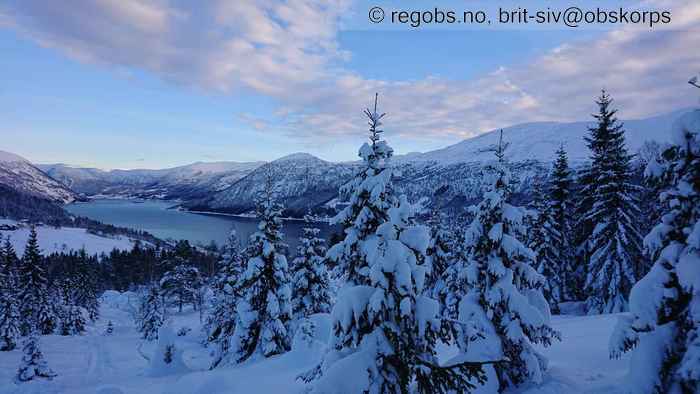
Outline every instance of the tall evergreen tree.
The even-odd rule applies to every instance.
[[[20,335],[20,325],[19,304],[16,296],[18,280],[17,269],[18,260],[8,236],[0,250],[0,351],[10,351],[15,349],[17,341]]]
[[[290,349],[291,343],[289,325],[291,318],[291,292],[288,263],[283,252],[287,246],[283,243],[282,223],[281,216],[284,207],[277,201],[272,170],[269,167],[265,186],[257,201],[257,214],[260,220],[258,231],[251,235],[246,252],[248,258],[247,267],[241,278],[240,287],[240,295],[237,301],[235,333],[231,341],[231,352],[235,362],[239,363],[260,357],[268,357],[286,352]]]
[[[562,258],[561,254],[562,236],[557,229],[552,205],[542,182],[536,182],[535,187],[535,197],[533,207],[536,212],[536,217],[530,231],[531,235],[529,247],[535,252],[536,269],[544,278],[542,289],[543,295],[548,302],[553,313],[559,313],[559,304],[562,300],[562,294],[564,285],[562,275]]]
[[[631,358],[629,386],[639,393],[682,393],[687,394],[700,393],[700,108],[684,115],[674,124],[672,134],[674,145],[664,151],[660,166],[654,161],[647,169],[648,173],[660,179],[662,184],[669,185],[661,196],[664,213],[660,221],[645,238],[644,243],[656,260],[652,268],[633,288],[630,297],[630,316],[625,315],[621,317],[611,339],[611,356],[618,357],[624,352],[635,349]]]
[[[406,393],[415,391],[421,393],[464,392],[474,387],[468,378],[484,379],[479,364],[466,363],[444,366],[438,365],[435,350],[440,325],[437,302],[422,293],[429,267],[425,262],[429,236],[428,228],[414,224],[415,208],[403,197],[397,198],[391,185],[392,172],[387,162],[392,154],[391,148],[380,139],[382,114],[377,113],[376,100],[374,110],[365,111],[370,121],[370,144],[365,143],[359,151],[365,167],[341,192],[349,194],[351,204],[335,218],[346,226],[346,238],[332,251],[339,265],[344,271],[346,280],[332,313],[332,337],[327,354],[319,367],[304,377],[313,383],[312,392],[323,393]]]
[[[575,264],[575,259],[573,245],[573,213],[575,206],[573,199],[572,173],[569,167],[567,153],[562,144],[556,153],[557,157],[554,164],[549,183],[549,204],[553,221],[552,225],[554,230],[560,235],[556,247],[559,259],[559,272],[562,288],[561,296],[562,300],[576,300],[578,289],[576,277],[578,268]]]
[[[319,237],[320,230],[313,225],[313,218],[309,215],[305,215],[305,227],[304,225],[297,250],[297,256],[292,263],[292,312],[295,320],[299,321],[315,313],[329,313],[331,305],[331,295],[329,287],[329,278],[324,257],[326,253],[325,240]]]
[[[459,302],[459,319],[463,325],[458,343],[467,356],[472,349],[482,349],[486,346],[499,356],[509,360],[494,366],[501,390],[528,382],[541,383],[547,360],[536,351],[534,344],[548,345],[560,336],[549,324],[550,312],[541,290],[545,279],[535,271],[534,252],[520,241],[526,231],[522,221],[526,215],[526,209],[510,205],[509,200],[511,192],[510,174],[504,157],[507,145],[502,142],[502,133],[499,143],[494,149],[497,160],[490,170],[493,180],[481,203],[474,208],[475,216],[465,235],[466,251],[466,266],[462,276],[468,290]]]
[[[30,234],[20,265],[19,301],[21,306],[20,312],[22,323],[21,328],[23,335],[28,335],[34,328],[40,333],[45,335],[53,333],[57,325],[57,321],[55,299],[51,299],[48,279],[45,270],[43,258],[39,249],[36,230],[32,226]]]
[[[587,240],[590,250],[585,288],[587,293],[587,306],[589,314],[621,312],[627,310],[627,297],[633,285],[643,274],[643,260],[641,256],[641,236],[638,231],[639,210],[637,196],[638,188],[631,183],[630,156],[626,150],[623,125],[616,118],[616,110],[611,108],[612,100],[604,90],[597,102],[600,112],[594,116],[597,121],[597,126],[589,129],[591,135],[585,139],[591,152],[591,175],[593,179],[593,203],[591,208],[586,214],[586,219],[593,223],[594,227]]]
[[[336,266],[336,270],[344,276],[344,280],[353,284],[369,284],[369,270],[366,256],[360,248],[361,244],[370,236],[376,233],[377,228],[388,219],[387,213],[392,204],[393,186],[391,180],[392,172],[387,164],[393,154],[393,150],[381,137],[382,130],[376,129],[381,123],[382,114],[377,114],[377,119],[370,119],[370,144],[365,143],[360,149],[359,155],[363,158],[364,164],[359,174],[354,177],[340,188],[340,199],[350,204],[333,218],[333,224],[340,224],[343,228],[345,236],[343,241],[332,246],[328,252],[328,257]],[[366,114],[371,118],[376,115],[367,109]]]
[[[240,241],[234,228],[230,233],[224,246],[217,274],[214,281],[213,288],[214,297],[212,301],[212,308],[207,320],[205,327],[207,335],[207,343],[213,345],[213,356],[212,369],[225,362],[229,358],[230,342],[235,330],[235,314],[239,280],[241,280],[244,270],[244,257],[240,249]]]

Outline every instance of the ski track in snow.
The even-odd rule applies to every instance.
[[[103,304],[101,320],[90,326],[87,335],[73,337],[47,336],[41,337],[41,346],[48,364],[60,375],[51,382],[33,382],[19,386],[13,383],[22,351],[0,352],[0,393],[5,394],[132,394],[162,394],[275,393],[302,393],[304,386],[294,377],[314,366],[323,352],[323,346],[317,346],[312,350],[298,350],[260,362],[237,367],[226,367],[208,372],[209,350],[200,344],[198,312],[171,315],[175,329],[186,325],[194,330],[187,336],[177,338],[184,351],[184,359],[192,373],[154,378],[147,375],[148,363],[137,351],[139,336],[135,330],[129,313]],[[625,356],[620,360],[609,360],[607,347],[608,340],[617,319],[616,315],[595,316],[562,316],[553,318],[553,326],[562,332],[563,341],[541,351],[549,358],[549,369],[542,385],[507,391],[513,394],[539,394],[570,393],[593,394],[625,394],[624,380],[629,357]],[[114,333],[111,337],[102,335],[109,319],[114,323]],[[143,347],[144,353],[150,357],[155,344],[147,341]]]

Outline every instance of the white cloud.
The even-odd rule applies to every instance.
[[[272,120],[240,115],[256,129],[271,129],[298,136],[325,136],[327,140],[356,133],[365,128],[361,112],[376,92],[380,92],[384,110],[390,114],[386,125],[394,134],[413,139],[444,137],[455,140],[497,127],[534,120],[569,120],[586,118],[592,109],[592,100],[603,86],[612,93],[625,117],[645,116],[689,105],[696,101],[691,94],[682,91],[685,81],[700,68],[700,4],[695,1],[674,1],[674,29],[653,31],[635,28],[616,30],[592,41],[564,45],[526,64],[511,65],[471,80],[451,80],[432,76],[416,81],[385,81],[368,79],[342,66],[349,54],[339,47],[337,36],[339,18],[349,7],[349,0],[248,0],[203,2],[207,7],[196,9],[183,8],[185,2],[125,0],[74,1],[69,3],[32,0],[15,0],[0,9],[0,24],[14,27],[43,45],[54,48],[82,61],[149,71],[171,81],[203,89],[213,89],[234,94],[243,91],[270,96],[280,103]]]

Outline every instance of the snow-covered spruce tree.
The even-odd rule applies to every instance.
[[[230,233],[224,246],[217,274],[214,280],[212,306],[205,325],[207,337],[207,344],[213,345],[213,361],[210,368],[215,368],[229,357],[230,340],[234,333],[235,327],[235,316],[238,282],[241,278],[244,270],[243,262],[244,258],[240,249],[240,241],[234,228]]]
[[[700,393],[700,108],[683,115],[673,126],[672,135],[674,145],[664,151],[660,166],[653,162],[647,169],[647,174],[662,178],[664,183],[671,186],[660,196],[665,209],[660,223],[644,238],[645,245],[656,260],[650,271],[633,288],[630,297],[630,316],[621,317],[611,339],[611,356],[618,357],[623,352],[635,349],[631,358],[629,382],[634,393]]]
[[[573,245],[573,213],[575,205],[572,199],[572,174],[569,166],[567,153],[562,144],[556,152],[557,156],[549,180],[549,206],[553,221],[552,225],[554,230],[560,235],[556,248],[559,259],[559,275],[561,283],[561,298],[565,301],[576,300],[578,291],[576,273],[578,269],[575,264],[575,259]]]
[[[35,331],[31,331],[24,340],[23,345],[23,356],[15,380],[17,383],[21,383],[33,380],[39,378],[50,380],[58,375],[54,371],[49,368],[44,358],[39,346],[39,337]]]
[[[494,150],[498,161],[491,167],[493,180],[482,201],[474,210],[475,216],[465,235],[467,262],[463,275],[468,291],[459,303],[459,319],[464,325],[458,343],[463,352],[469,355],[473,350],[486,348],[509,361],[494,365],[501,391],[508,387],[530,382],[538,383],[542,380],[547,361],[534,349],[534,344],[549,346],[553,340],[559,338],[559,334],[549,326],[550,311],[540,289],[546,280],[535,271],[534,252],[520,242],[525,230],[523,220],[527,210],[512,205],[508,202],[510,193],[510,175],[505,160],[505,147],[502,137]]]
[[[83,334],[86,330],[86,326],[87,322],[85,316],[87,314],[82,307],[76,306],[71,302],[64,305],[60,321],[59,331],[61,335],[67,336],[70,335],[78,335]]]
[[[326,253],[325,240],[319,237],[320,230],[313,225],[313,217],[307,214],[297,250],[297,256],[292,262],[292,311],[295,321],[300,321],[315,313],[326,313],[330,312],[331,296],[329,288],[329,278],[324,257]]]
[[[535,196],[533,205],[536,215],[531,231],[529,247],[535,252],[536,269],[545,279],[542,288],[543,295],[549,304],[551,312],[559,314],[559,304],[562,300],[562,290],[564,286],[562,275],[562,259],[560,253],[562,235],[557,230],[552,205],[548,198],[543,182],[535,182],[534,189]]]
[[[291,316],[291,294],[289,270],[286,258],[282,251],[286,248],[283,239],[281,215],[284,207],[276,201],[274,178],[270,167],[263,192],[258,196],[256,210],[260,220],[257,231],[250,237],[246,252],[248,258],[247,267],[241,278],[236,311],[236,325],[233,338],[231,338],[231,356],[234,362],[240,363],[261,357],[268,357],[287,352],[291,346],[291,337],[289,327]]]
[[[352,284],[369,284],[369,270],[365,255],[360,249],[366,238],[374,234],[379,226],[388,220],[387,212],[392,205],[393,187],[391,180],[392,173],[387,163],[393,154],[393,149],[384,141],[380,137],[381,130],[375,129],[380,123],[383,114],[374,119],[370,120],[370,144],[365,143],[360,149],[359,155],[363,158],[364,163],[359,173],[347,183],[340,188],[339,199],[343,201],[347,201],[349,205],[333,218],[331,223],[343,226],[345,236],[344,240],[332,246],[329,250],[327,256],[334,265],[337,272],[336,276],[343,275],[344,280]],[[368,110],[366,114],[371,117],[375,114]]]
[[[611,108],[612,100],[604,90],[597,102],[600,112],[594,116],[598,123],[596,127],[589,128],[590,136],[585,139],[592,154],[591,173],[593,180],[593,205],[585,217],[595,225],[587,240],[590,250],[585,288],[588,297],[586,303],[589,314],[622,312],[628,310],[627,297],[633,285],[644,273],[644,260],[641,256],[641,236],[638,230],[639,209],[636,195],[639,189],[631,183],[630,156],[626,150],[623,125],[616,118],[616,110]]]
[[[197,268],[186,264],[180,264],[164,274],[160,281],[161,294],[167,299],[174,299],[174,302],[178,307],[180,313],[185,303],[191,303],[195,304],[195,299],[199,289],[202,285],[201,277]]]
[[[158,331],[164,322],[165,320],[165,307],[163,304],[161,295],[159,292],[157,287],[153,286],[148,289],[148,292],[142,298],[137,313],[137,317],[136,321],[137,329],[142,335],[142,338],[151,341],[158,338]]]
[[[49,284],[44,267],[44,262],[39,249],[36,230],[32,227],[28,241],[25,248],[24,254],[20,262],[19,275],[19,291],[18,298],[20,303],[21,329],[23,335],[28,335],[34,328],[41,334],[51,334],[56,329],[57,321],[55,300],[49,296]]]
[[[346,227],[346,237],[337,249],[338,265],[344,269],[347,280],[340,292],[332,313],[332,338],[322,364],[303,378],[313,384],[312,393],[418,393],[466,392],[475,387],[468,379],[483,380],[482,365],[467,363],[445,366],[438,365],[435,349],[440,324],[438,303],[422,293],[429,267],[425,264],[426,252],[429,242],[429,229],[414,223],[414,208],[404,197],[396,198],[391,187],[391,171],[386,162],[391,156],[392,149],[380,137],[380,120],[383,116],[376,111],[376,100],[374,110],[367,110],[366,114],[370,120],[370,144],[364,144],[359,151],[366,167],[350,184],[351,203],[339,216]]]
[[[15,349],[17,341],[20,335],[20,322],[19,303],[16,294],[18,279],[17,271],[18,259],[8,237],[0,251],[0,351],[10,351]]]

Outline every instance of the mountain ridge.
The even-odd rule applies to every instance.
[[[89,195],[117,195],[127,197],[174,199],[182,201],[186,208],[234,213],[248,213],[254,206],[255,195],[272,168],[275,174],[277,187],[284,202],[294,215],[300,215],[310,208],[323,207],[337,196],[337,189],[355,173],[358,162],[329,162],[305,152],[296,152],[269,162],[198,162],[176,167],[152,170],[103,170],[92,168],[77,168],[65,165],[38,165],[49,175],[75,191]],[[450,197],[474,198],[479,191],[481,167],[493,158],[487,148],[497,142],[500,128],[439,149],[422,153],[413,152],[393,157],[392,162],[402,175],[397,176],[397,185],[412,198],[418,198],[440,190]],[[503,128],[505,138],[510,144],[509,159],[519,170],[523,177],[536,176],[546,170],[561,142],[566,141],[565,147],[573,164],[588,159],[588,151],[584,138],[592,121],[573,122],[530,122]],[[644,119],[624,120],[628,150],[634,154],[648,139],[663,143],[669,141],[672,121],[691,109],[682,109]]]
[[[4,151],[0,151],[0,184],[4,185],[20,192],[51,201],[65,204],[78,200],[79,196],[69,188],[60,182],[54,179],[26,159],[16,154]]]

